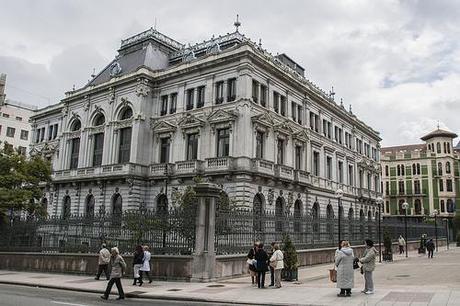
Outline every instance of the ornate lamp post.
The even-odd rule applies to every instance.
[[[341,189],[337,189],[335,193],[336,196],[338,200],[338,241],[340,244],[341,238],[341,199],[343,195],[343,191]]]
[[[406,239],[405,248],[405,253],[406,257],[408,257],[407,248],[408,241],[407,224],[407,211],[409,207],[409,204],[406,202],[405,201],[402,205],[402,207],[404,210],[405,218],[404,216],[405,230],[405,241]]]
[[[445,221],[446,225],[446,238],[447,250],[449,250],[449,227],[448,222],[450,221],[446,218],[442,220],[444,220]]]
[[[378,205],[378,233],[379,251],[379,261],[381,264],[382,259],[381,240],[381,205],[383,204],[383,200],[382,197],[379,196],[376,200],[376,201]]]
[[[439,213],[437,209],[433,210],[432,215],[434,217],[435,225],[435,240],[436,252],[438,252],[438,240],[437,223],[437,217]]]

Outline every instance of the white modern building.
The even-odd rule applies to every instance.
[[[152,29],[121,41],[117,57],[84,87],[68,93],[60,103],[38,111],[33,117],[33,152],[51,158],[53,166],[53,185],[46,191],[44,199],[50,215],[89,214],[101,212],[115,213],[144,206],[151,210],[177,205],[177,194],[198,176],[221,185],[224,191],[241,205],[252,208],[257,212],[263,209],[315,216],[337,214],[336,190],[343,190],[342,202],[344,218],[374,218],[377,210],[375,201],[380,191],[379,134],[334,100],[332,95],[325,92],[305,78],[303,68],[285,54],[274,56],[237,31],[189,46],[176,41]]]
[[[6,75],[2,74],[0,77],[0,146],[3,148],[12,149],[16,150],[22,154],[27,156],[31,140],[31,126],[29,122],[29,119],[33,114],[36,107],[15,101],[6,99],[5,89],[6,85]]]

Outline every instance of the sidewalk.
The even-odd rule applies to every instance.
[[[376,293],[369,296],[359,293],[363,286],[362,278],[358,271],[355,275],[355,288],[351,298],[337,298],[335,284],[328,282],[328,271],[333,264],[321,265],[305,268],[299,270],[299,282],[283,282],[283,288],[277,290],[273,289],[260,290],[251,286],[249,276],[210,283],[192,283],[155,281],[151,284],[145,283],[142,287],[132,286],[132,280],[123,278],[123,286],[127,297],[230,303],[236,303],[252,305],[404,305],[460,305],[460,277],[455,275],[453,280],[449,281],[450,286],[445,286],[435,281],[426,285],[426,275],[416,276],[417,273],[425,271],[435,279],[437,274],[442,281],[444,273],[454,271],[458,274],[460,263],[458,259],[460,255],[460,248],[452,247],[447,253],[444,248],[439,250],[434,259],[430,260],[413,252],[407,260],[404,256],[396,255],[393,263],[387,263],[377,264],[375,275]],[[104,291],[107,281],[96,281],[93,277],[55,274],[34,273],[0,270],[0,283],[34,286],[88,292],[94,293],[95,300]],[[269,284],[269,273],[265,281]],[[425,268],[419,269],[422,264]]]

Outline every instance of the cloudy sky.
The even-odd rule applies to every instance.
[[[415,1],[328,0],[308,1],[250,1],[246,0],[216,1],[152,1],[86,0],[74,1],[52,0],[0,0],[0,72],[7,73],[7,94],[9,98],[40,106],[56,103],[74,84],[78,88],[87,82],[94,69],[99,72],[114,57],[122,39],[151,27],[156,23],[159,31],[183,43],[192,43],[208,39],[214,34],[218,35],[233,31],[233,22],[238,12],[242,25],[240,31],[255,40],[261,38],[264,47],[275,54],[285,52],[305,67],[307,77],[327,91],[334,85],[337,100],[343,99],[345,105],[352,104],[353,112],[375,129],[381,132],[384,146],[420,142],[419,137],[436,127],[438,119],[442,127],[460,133],[460,35],[460,1]]]

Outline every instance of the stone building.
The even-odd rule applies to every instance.
[[[336,191],[341,188],[344,218],[375,218],[376,208],[375,202],[380,188],[379,133],[361,121],[349,110],[333,101],[334,94],[328,94],[305,78],[303,68],[285,54],[274,56],[236,30],[232,33],[187,46],[151,29],[121,41],[117,57],[84,87],[67,93],[60,103],[38,111],[33,117],[34,137],[33,151],[51,159],[53,167],[53,184],[47,189],[43,199],[50,215],[87,214],[102,212],[114,213],[141,207],[156,209],[177,205],[177,194],[198,176],[222,186],[223,190],[240,205],[259,211],[266,209],[289,213],[333,216],[338,210]]]
[[[25,156],[28,152],[28,151],[31,140],[31,126],[29,122],[29,119],[32,115],[36,107],[15,101],[6,98],[5,90],[6,86],[6,75],[1,73],[0,78],[0,146],[3,148],[7,148],[16,150]]]
[[[384,196],[384,212],[386,216],[399,215],[404,215],[402,204],[406,201],[409,205],[408,215],[421,217],[431,215],[436,208],[441,217],[453,217],[460,195],[459,174],[459,163],[458,154],[454,150],[452,140],[458,136],[454,133],[443,130],[439,128],[421,138],[426,143],[382,148],[382,176]]]

